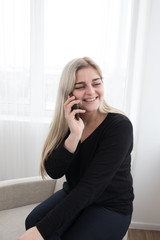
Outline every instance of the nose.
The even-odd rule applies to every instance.
[[[86,94],[92,95],[95,91],[94,90],[93,86],[91,85],[87,85],[86,88]]]

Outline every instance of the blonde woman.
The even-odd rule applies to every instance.
[[[55,113],[51,127],[43,149],[40,169],[43,178],[47,173],[52,179],[57,179],[66,176],[66,181],[63,185],[63,189],[53,195],[34,209],[26,219],[26,227],[27,231],[19,238],[22,240],[61,240],[121,240],[124,236],[130,224],[133,209],[132,204],[134,197],[130,171],[131,153],[133,145],[133,134],[132,125],[129,119],[121,112],[107,105],[104,99],[104,90],[102,74],[100,69],[96,63],[89,58],[86,57],[73,60],[66,65],[62,73],[59,88]]]

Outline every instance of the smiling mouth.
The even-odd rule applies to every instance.
[[[83,101],[88,102],[93,102],[99,97],[97,96],[98,97],[84,99]]]

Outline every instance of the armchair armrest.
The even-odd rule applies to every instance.
[[[1,181],[0,184],[0,210],[3,210],[27,205],[40,202],[44,200],[52,194],[54,193],[56,182],[56,180],[50,179],[42,180],[42,178],[40,177],[31,177],[27,178],[24,178],[16,179]]]

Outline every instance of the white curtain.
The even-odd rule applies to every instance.
[[[135,43],[138,4],[137,0],[73,0],[61,0],[57,1],[47,0],[0,0],[0,166],[0,180],[38,175],[40,158],[43,145],[53,114],[59,78],[64,65],[73,58],[87,56],[91,57],[99,64],[102,70],[105,84],[105,98],[108,103],[130,114],[130,95],[126,93],[130,87],[130,76],[132,59],[134,58],[132,49]]]

